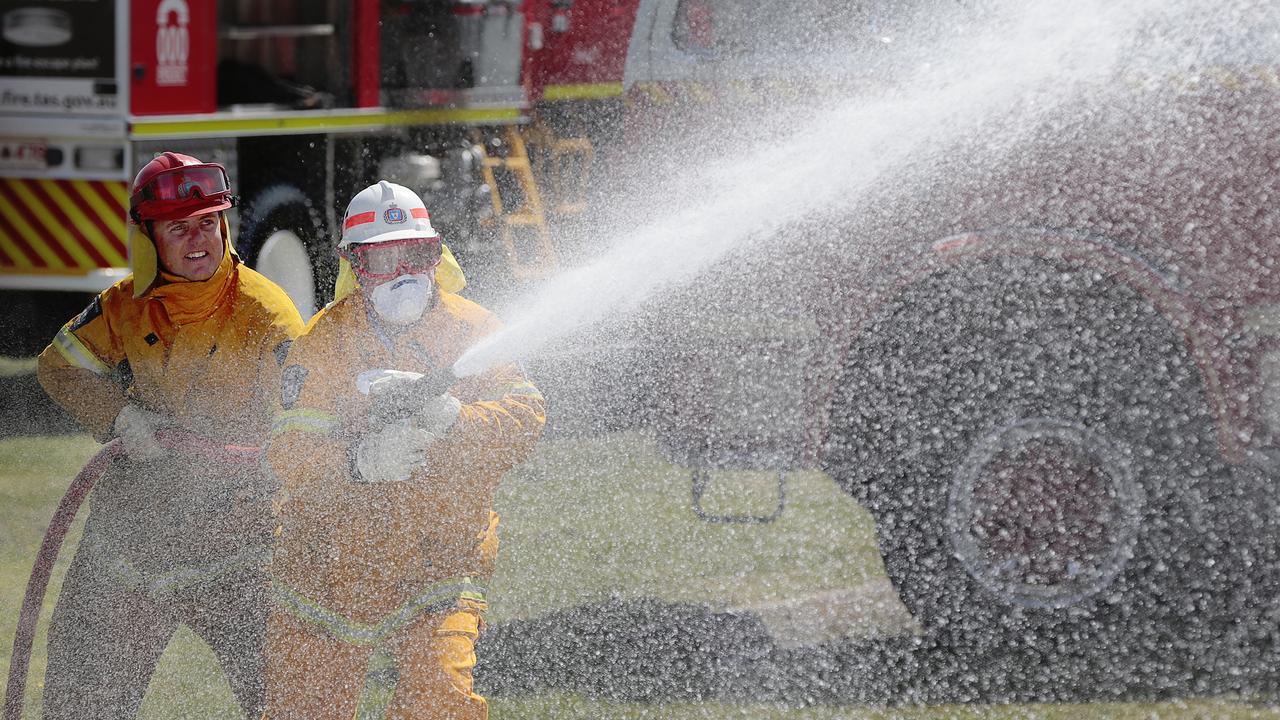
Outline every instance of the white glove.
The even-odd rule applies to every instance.
[[[416,426],[436,435],[445,435],[456,422],[460,414],[461,402],[455,397],[447,393],[426,399],[420,410],[414,414],[414,421]]]
[[[357,446],[356,459],[357,481],[367,483],[393,482],[408,480],[412,472],[425,464],[425,454],[427,447],[436,439],[433,434],[405,421],[387,426],[366,436]]]
[[[115,434],[121,439],[126,455],[133,461],[154,461],[166,455],[167,451],[156,441],[155,431],[166,424],[164,417],[159,414],[130,403],[125,405],[118,414],[113,425]]]
[[[447,393],[426,398],[413,414],[415,424],[420,428],[437,435],[443,435],[450,430],[460,415],[461,403],[458,399]],[[387,370],[379,377],[370,381],[367,386],[367,391],[374,405],[387,402],[403,393],[412,392],[414,388],[414,382],[423,376],[418,373],[401,371]]]
[[[376,402],[384,398],[405,392],[412,387],[414,381],[421,379],[424,375],[416,372],[388,369],[383,369],[363,372],[357,378],[357,388]]]

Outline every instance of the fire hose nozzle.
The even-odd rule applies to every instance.
[[[427,400],[445,394],[457,381],[457,377],[448,367],[428,374],[402,373],[372,381],[369,385],[369,392],[372,402],[370,410],[371,419],[383,423],[391,423],[407,419],[419,411]]]

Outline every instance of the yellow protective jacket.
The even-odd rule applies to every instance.
[[[316,317],[291,349],[284,373],[283,407],[274,424],[266,458],[280,485],[281,534],[275,545],[273,575],[297,603],[311,603],[350,622],[374,625],[430,596],[429,587],[451,592],[452,582],[464,578],[482,580],[491,574],[497,546],[493,496],[502,475],[529,455],[545,421],[543,397],[515,365],[503,365],[458,381],[449,391],[463,404],[455,426],[429,448],[425,465],[406,482],[355,483],[354,459],[359,440],[372,429],[369,398],[358,389],[357,378],[364,371],[386,369],[426,373],[451,366],[466,349],[501,325],[485,308],[452,293],[439,291],[434,305],[411,327],[392,335],[381,328],[362,293],[353,293],[332,304]]]
[[[110,438],[114,418],[127,402],[133,402],[172,418],[179,428],[224,444],[259,445],[266,437],[279,389],[280,368],[292,340],[302,331],[304,325],[292,301],[279,287],[255,271],[241,265],[228,246],[216,275],[203,282],[173,281],[158,285],[135,299],[132,274],[101,293],[82,313],[67,323],[38,358],[38,378],[49,395],[101,441]]]
[[[264,277],[240,264],[228,248],[215,275],[202,283],[167,277],[135,299],[132,275],[104,291],[79,315],[66,324],[38,359],[38,377],[48,394],[100,440],[111,438],[114,418],[126,403],[133,402],[165,416],[176,430],[224,444],[259,446],[265,441],[279,393],[281,365],[291,342],[303,329],[303,322],[288,295]],[[194,452],[176,452],[152,462],[118,464],[96,484],[86,539],[104,545],[106,556],[117,558],[124,574],[163,586],[162,579],[185,568],[206,567],[269,541],[269,498],[273,490],[255,466],[214,460]]]

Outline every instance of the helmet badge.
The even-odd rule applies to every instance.
[[[390,207],[384,211],[384,222],[388,224],[402,224],[406,222],[408,218],[408,214],[401,208],[397,207]]]

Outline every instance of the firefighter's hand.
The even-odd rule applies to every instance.
[[[445,435],[456,422],[460,414],[461,403],[455,396],[446,393],[428,398],[414,416],[416,426],[436,435]]]
[[[436,439],[434,434],[404,421],[389,425],[371,433],[359,442],[356,452],[356,482],[372,483],[406,481],[414,471],[424,467],[426,449]]]
[[[375,418],[406,418],[416,408],[417,402],[416,382],[423,377],[420,373],[404,371],[386,370],[382,376],[370,382],[368,392],[371,403],[371,415]]]
[[[114,422],[114,434],[121,439],[126,455],[133,461],[153,461],[165,456],[167,451],[158,443],[155,436],[156,430],[166,424],[163,417],[159,414],[145,409],[133,404],[127,404],[119,413]]]

